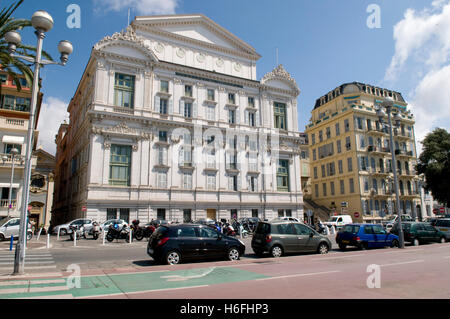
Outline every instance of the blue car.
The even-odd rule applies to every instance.
[[[346,224],[343,228],[336,236],[336,242],[341,250],[345,250],[349,246],[354,246],[361,249],[388,247],[398,247],[399,239],[396,235],[388,233],[381,225],[375,224]]]

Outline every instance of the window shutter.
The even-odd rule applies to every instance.
[[[179,108],[179,113],[180,115],[184,115],[185,102],[182,98],[180,101]]]
[[[226,169],[230,169],[230,165],[231,161],[230,154],[228,153],[226,153]]]
[[[159,112],[160,104],[160,98],[159,96],[155,96],[155,100],[154,111]]]
[[[193,110],[192,111],[192,116],[193,118],[197,118],[197,114],[198,112],[197,107],[197,103],[194,102],[192,105]]]
[[[167,157],[168,150],[167,148],[163,148],[163,164],[166,165],[168,164],[168,155]]]
[[[179,165],[182,164],[184,164],[184,147],[180,147],[179,152]]]
[[[168,111],[169,114],[173,114],[173,100],[171,99],[170,98],[168,102],[169,106]]]

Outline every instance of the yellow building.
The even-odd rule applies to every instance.
[[[402,213],[416,217],[420,212],[420,196],[417,177],[414,168],[417,162],[414,131],[414,117],[407,109],[407,104],[400,93],[360,83],[355,82],[342,85],[317,100],[310,122],[305,131],[308,135],[311,175],[312,200],[319,205],[327,207],[337,214],[350,214],[355,222],[379,222],[388,215],[397,214],[393,181],[392,160],[388,129],[380,123],[375,110],[388,96],[394,100],[394,112],[399,112],[402,119],[399,127],[394,130],[394,139],[400,191],[400,204]]]

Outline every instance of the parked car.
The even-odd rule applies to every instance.
[[[235,238],[228,237],[205,225],[195,224],[178,224],[176,225],[163,225],[156,229],[149,239],[147,250],[148,255],[158,262],[162,262],[171,265],[179,264],[182,261],[193,259],[226,258],[230,260],[237,260],[245,253],[245,246],[243,242]]]
[[[334,226],[336,229],[340,228],[345,225],[353,223],[352,217],[349,215],[337,215],[339,216],[335,216],[331,217],[329,221],[322,223],[325,225],[329,227],[330,227]]]
[[[170,223],[169,221],[160,219],[155,219],[157,220],[153,220],[149,223],[151,224],[156,228],[157,228],[162,225],[169,225]]]
[[[14,236],[14,238],[18,238],[19,236],[20,222],[20,218],[16,218],[6,217],[0,221],[0,241],[3,241],[8,239],[12,236]],[[31,240],[33,234],[32,233],[31,225],[32,224],[28,223],[27,238],[27,240]]]
[[[105,231],[107,232],[109,228],[109,226],[115,223],[119,225],[121,229],[123,225],[129,226],[128,225],[128,224],[125,220],[119,219],[111,219],[106,221],[100,225],[101,231]]]
[[[336,242],[341,250],[345,250],[349,246],[354,246],[362,249],[388,247],[398,247],[399,243],[399,239],[396,235],[388,233],[380,224],[358,224],[349,224],[344,226],[341,231],[336,234]]]
[[[434,227],[440,231],[445,234],[446,240],[449,240],[450,238],[450,218],[442,218],[435,221]],[[431,225],[433,225],[432,223]]]
[[[275,221],[288,221],[300,223],[301,222],[298,218],[292,217],[279,217],[272,220]]]
[[[92,229],[93,227],[92,222],[93,224],[93,220],[89,219],[77,219],[75,220],[65,224],[59,225],[53,228],[53,234],[57,234],[60,229],[60,236],[64,236],[71,233],[72,231],[69,226],[83,226],[84,224],[84,229],[89,233]]]
[[[422,243],[431,242],[437,242],[446,243],[446,235],[428,223],[418,222],[402,222],[402,229],[404,234],[404,238],[405,242],[413,243],[414,246],[417,246]],[[399,224],[397,222],[392,229],[391,233],[398,235]]]
[[[254,252],[257,256],[261,256],[265,252],[269,252],[270,255],[274,257],[279,257],[288,253],[311,252],[317,252],[321,254],[326,254],[332,247],[331,241],[326,237],[320,234],[313,229],[303,223],[278,220],[274,220],[269,222],[259,222],[253,236],[251,244]]]

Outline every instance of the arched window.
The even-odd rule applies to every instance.
[[[372,186],[375,192],[375,194],[378,194],[377,180],[375,179],[373,179],[373,184]]]

